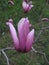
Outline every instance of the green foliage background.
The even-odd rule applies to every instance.
[[[31,10],[27,13],[26,14],[23,12],[22,5],[22,0],[13,0],[15,4],[14,6],[8,4],[8,0],[0,0],[0,49],[8,47],[13,46],[12,40],[10,35],[8,27],[7,28],[6,23],[10,17],[11,18],[13,19],[13,23],[16,29],[17,29],[17,24],[22,17],[28,17],[30,21],[31,25],[32,23],[33,28],[35,28],[35,39],[36,37],[38,34],[38,33],[42,27],[49,26],[49,20],[48,22],[46,21],[41,21],[41,19],[45,17],[48,18],[49,18],[49,5],[46,0],[32,0],[34,7],[31,9],[33,10]],[[10,51],[6,51],[7,54],[11,62],[11,65],[48,65],[45,61],[42,55],[41,55],[31,52],[23,54],[25,53],[17,53],[19,52],[8,50]],[[36,50],[45,52],[48,60],[49,60],[49,29],[45,30],[44,30],[41,36],[40,35],[40,39],[37,41],[38,42],[33,45],[33,46]],[[0,55],[0,65],[7,65],[6,62],[6,61],[3,56],[4,55]]]

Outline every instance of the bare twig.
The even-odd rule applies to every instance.
[[[47,63],[48,65],[49,63],[49,62],[47,58],[45,53],[43,52],[42,52],[35,50],[32,46],[32,51],[39,54],[43,55],[44,58]]]
[[[9,47],[1,49],[5,51],[6,50],[15,50],[15,48],[13,47]]]
[[[10,65],[9,60],[9,59],[6,54],[5,51],[8,50],[15,50],[15,48],[13,47],[10,47],[6,48],[0,49],[0,54],[2,51],[2,53],[6,59],[7,63],[7,65]]]
[[[42,28],[39,32],[36,38],[34,43],[37,42],[37,41],[42,33],[43,31],[44,30],[49,28],[49,26],[45,27],[42,27]]]
[[[49,62],[44,52],[44,57],[46,62],[49,64]]]
[[[44,30],[49,28],[49,26],[45,27],[41,28]]]
[[[9,60],[5,52],[3,51],[5,50],[1,50],[1,51],[6,59],[7,63],[7,65],[10,65]]]
[[[43,31],[44,30],[40,30],[36,38],[34,43],[38,40],[40,36]]]

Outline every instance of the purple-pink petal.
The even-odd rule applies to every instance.
[[[19,42],[16,31],[12,23],[9,22],[5,23],[9,26],[12,39],[13,39],[14,45],[14,46],[16,49],[17,51],[19,48]]]
[[[32,5],[30,5],[29,10],[32,10],[30,9],[34,6]]]
[[[21,51],[24,51],[26,44],[26,38],[29,32],[29,22],[28,18],[23,18],[19,21],[18,26],[18,32],[20,44],[20,47]]]
[[[28,4],[26,1],[23,1],[22,4],[22,6],[24,10],[24,12],[29,12],[27,11],[31,10],[31,8],[35,5],[32,5],[32,1],[31,0]]]
[[[24,11],[28,11],[29,5],[24,1],[23,0],[22,6],[24,10]]]
[[[33,31],[30,31],[27,37],[26,46],[26,51],[30,51],[31,48],[34,41],[34,29],[31,30]]]

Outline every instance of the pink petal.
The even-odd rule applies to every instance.
[[[33,6],[34,8],[34,5],[32,5],[32,1],[31,1],[27,4],[29,4],[29,9],[30,11]]]
[[[28,18],[25,18],[24,26],[23,30],[24,28],[24,32],[25,38],[26,38],[30,30],[29,31],[30,26]]]
[[[32,24],[29,24],[29,27],[32,27]]]
[[[32,10],[30,9],[34,6],[32,5],[30,5],[29,10]]]
[[[11,23],[13,23],[13,19],[11,19],[7,20]]]
[[[23,18],[19,21],[18,26],[18,30],[20,43],[20,48],[23,52],[25,48],[26,43],[25,45],[27,34],[28,36],[29,30],[29,22],[28,18]]]
[[[19,48],[19,42],[16,31],[12,23],[9,22],[5,23],[9,26],[11,35],[14,43],[14,45],[17,51]]]
[[[23,25],[24,25],[25,18],[23,18],[19,21],[18,26],[18,31],[20,31],[21,30]]]
[[[22,6],[24,10],[24,11],[28,11],[29,5],[24,1],[23,0]]]
[[[22,4],[22,6],[24,10],[25,14],[26,13],[31,10],[31,8],[35,5],[32,5],[32,1],[31,1],[28,3],[24,0]]]
[[[34,41],[34,29],[31,30],[33,31],[30,31],[27,37],[26,46],[26,51],[30,51],[31,48]]]
[[[31,1],[27,4],[32,5],[32,1]]]

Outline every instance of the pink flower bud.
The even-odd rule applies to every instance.
[[[28,4],[26,1],[23,1],[22,4],[23,9],[25,13],[26,13],[32,9],[33,5],[32,6],[32,2],[31,0]]]
[[[18,51],[23,52],[29,52],[31,49],[32,45],[34,42],[34,30],[33,28],[30,32],[30,26],[29,28],[30,24],[28,18],[22,18],[18,23],[18,36],[16,30],[12,23],[10,22],[5,23],[9,26],[12,39],[13,39],[15,49]],[[10,21],[10,20],[9,19],[9,21]]]

